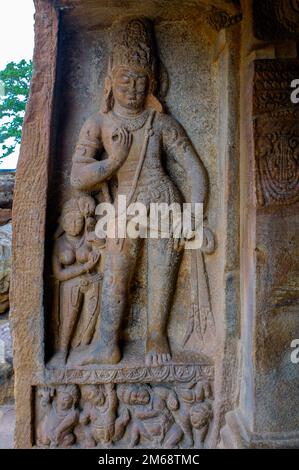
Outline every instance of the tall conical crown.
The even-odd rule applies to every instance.
[[[119,66],[128,66],[142,69],[146,71],[149,75],[154,76],[155,68],[155,62],[153,36],[151,25],[148,19],[144,18],[131,18],[129,19],[123,20],[114,24],[112,31],[112,48],[110,60],[110,72],[113,72],[114,69]]]

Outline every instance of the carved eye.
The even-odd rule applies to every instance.
[[[115,130],[112,135],[112,141],[115,142],[119,140],[119,135],[118,130]]]
[[[144,77],[140,78],[138,78],[137,81],[137,86],[141,88],[144,88],[146,84],[146,78]]]
[[[119,82],[122,84],[128,84],[130,82],[130,78],[126,75],[122,75],[124,76],[121,76]]]

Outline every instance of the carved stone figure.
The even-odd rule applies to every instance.
[[[195,445],[196,448],[202,447],[208,431],[210,422],[212,417],[211,392],[209,382],[201,382],[195,383],[183,384],[176,387],[176,390],[180,399],[180,405],[179,412],[176,417],[184,432],[184,436],[183,447],[191,448]]]
[[[71,346],[77,346],[87,344],[91,341],[97,319],[100,290],[100,274],[97,267],[101,253],[98,247],[94,246],[92,233],[90,229],[94,228],[94,218],[95,202],[90,196],[82,196],[78,198],[73,198],[65,203],[61,217],[60,226],[56,235],[53,258],[53,271],[58,284],[56,292],[58,298],[59,332],[57,351],[51,361],[51,365],[65,365]]]
[[[77,428],[76,434],[79,441],[86,447],[94,447],[99,444],[105,445],[105,446],[121,439],[124,433],[127,424],[130,419],[129,410],[125,410],[117,419],[118,400],[113,384],[106,384],[104,385],[83,385],[81,388],[81,398],[83,402],[83,408],[81,412],[79,421],[81,425],[79,429]]]
[[[53,387],[38,387],[36,397],[37,447],[49,447],[105,448],[114,446],[152,448],[203,448],[212,417],[212,400],[210,384],[206,381],[195,383],[193,381],[179,384],[115,384],[111,383],[103,384],[88,384],[79,386],[73,385],[61,385]]]
[[[127,196],[127,203],[142,202],[149,209],[150,203],[206,203],[208,189],[207,174],[186,133],[176,120],[163,112],[162,107],[155,95],[157,58],[155,54],[153,33],[147,20],[135,18],[118,23],[114,29],[112,52],[105,84],[104,102],[101,111],[90,117],[82,128],[73,158],[71,185],[78,190],[96,193],[106,185],[113,178],[117,180],[117,192],[111,196],[122,195]],[[127,238],[121,240],[108,239],[106,248],[101,306],[101,320],[91,345],[81,356],[80,364],[117,364],[122,356],[119,343],[122,322],[128,305],[128,291],[144,239]],[[146,364],[156,366],[170,361],[171,355],[167,334],[167,325],[181,259],[181,244],[175,238],[165,239],[146,239],[148,264],[147,283],[147,319]],[[171,165],[177,165],[183,173],[186,184],[181,188],[171,169]]]
[[[177,410],[179,406],[179,402],[175,392],[169,388],[162,386],[156,386],[152,388],[143,384],[136,384],[132,385],[127,385],[119,386],[118,391],[119,396],[122,401],[130,406],[130,411],[132,414],[132,422],[130,442],[130,448],[138,445],[141,439],[149,442],[155,447],[160,447],[173,448],[179,443],[183,435],[183,431],[174,419],[173,412]]]
[[[298,86],[299,0],[109,0],[35,0],[35,41],[32,82],[22,129],[22,140],[14,194],[11,283],[9,301],[14,350],[15,402],[16,416],[14,445],[18,448],[48,447],[97,448],[194,448],[299,448],[298,339],[299,335],[299,236],[299,125]],[[148,223],[150,204],[204,203],[204,243],[199,250],[188,251],[190,231],[175,239],[126,238],[119,230],[114,239],[95,237],[101,222],[99,202],[112,202],[119,220],[123,217],[118,202],[120,196],[127,196],[127,204],[144,203]],[[176,117],[201,153],[204,165]],[[218,233],[217,252],[213,233]],[[151,24],[155,26],[157,49]],[[104,96],[100,107],[100,89]],[[151,23],[140,15],[148,15]]]
[[[59,447],[71,447],[75,442],[75,438],[73,431],[78,422],[79,414],[77,407],[79,396],[79,391],[77,385],[58,385],[54,392],[54,398],[52,390],[47,389],[43,389],[40,395],[40,404],[44,411],[44,416],[37,428],[37,444],[40,446],[48,446],[52,448]]]

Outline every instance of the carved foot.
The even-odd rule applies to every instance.
[[[63,351],[58,351],[52,358],[48,363],[48,367],[52,368],[60,368],[65,367],[66,363],[67,353]]]
[[[107,365],[117,364],[121,359],[121,355],[119,347],[117,345],[113,345],[113,348],[106,345],[102,346],[97,346],[91,345],[88,349],[80,355],[77,361],[77,365],[81,365],[82,366],[86,365],[101,364],[109,364]]]
[[[150,336],[147,340],[146,349],[146,356],[145,360],[146,366],[155,366],[162,365],[169,362],[171,358],[170,350],[167,338],[164,336],[160,336],[154,339]]]

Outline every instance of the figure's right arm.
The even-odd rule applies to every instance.
[[[105,387],[106,392],[108,400],[109,405],[109,409],[113,412],[115,412],[117,407],[118,401],[116,392],[113,385],[111,384],[106,384]]]
[[[80,414],[79,418],[79,422],[80,424],[87,425],[90,421],[90,414],[89,410],[87,410],[83,409],[83,410]]]
[[[82,127],[73,157],[71,175],[71,185],[76,189],[86,191],[94,191],[99,190],[101,183],[111,177],[114,172],[118,169],[118,162],[110,158],[100,161],[99,162],[96,158],[97,153],[102,150],[103,146],[101,136],[101,118],[99,113],[88,118]]]

